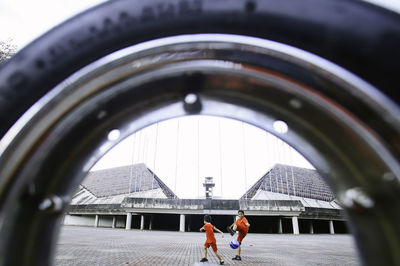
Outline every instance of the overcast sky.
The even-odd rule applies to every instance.
[[[114,149],[109,152],[93,167],[91,171],[138,163],[145,163],[159,177],[181,198],[202,197],[204,193],[203,183],[206,176],[213,176],[215,184],[214,196],[226,198],[237,198],[241,196],[271,168],[274,164],[279,163],[308,168],[314,168],[302,156],[281,140],[259,128],[239,121],[224,118],[201,116],[189,116],[166,121],[150,126],[120,142]]]
[[[0,40],[5,41],[12,38],[14,44],[20,49],[27,44],[53,27],[59,24],[70,17],[90,7],[99,3],[104,2],[103,0],[18,0],[0,0]]]

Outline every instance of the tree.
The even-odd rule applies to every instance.
[[[4,41],[0,40],[0,63],[3,63],[14,55],[17,49],[17,45],[13,44],[11,39],[6,40],[8,41]]]

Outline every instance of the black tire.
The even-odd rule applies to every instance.
[[[278,1],[234,1],[177,0],[173,1],[110,1],[78,15],[47,33],[26,47],[4,66],[0,74],[0,136],[2,136],[21,115],[27,109],[48,91],[78,69],[107,54],[133,44],[160,37],[189,33],[232,33],[259,37],[291,45],[311,52],[336,63],[374,85],[399,103],[397,78],[400,67],[400,16],[395,13],[361,1],[337,0],[322,1],[312,0],[298,1],[294,0]]]
[[[398,92],[397,77],[400,65],[400,15],[391,11],[362,1],[344,0],[280,0],[219,0],[159,0],[139,1],[122,0],[107,2],[78,15],[53,29],[23,49],[0,69],[0,136],[4,136],[20,117],[43,96],[72,74],[100,58],[125,47],[158,38],[184,34],[205,33],[223,33],[252,36],[270,40],[296,47],[331,61],[373,85],[390,98],[396,111],[400,102]],[[36,240],[41,233],[46,240],[41,251],[35,254],[34,241],[25,244],[32,246],[21,251],[22,257],[15,251],[7,254],[5,250],[17,250],[23,235],[12,240],[11,236],[5,237],[0,246],[4,250],[1,254],[5,259],[0,261],[0,265],[48,265],[53,234],[47,231],[56,231],[57,223],[44,215],[37,215],[31,222],[32,226],[24,229],[27,233],[33,232],[34,228],[40,224],[41,232],[35,232]],[[400,261],[393,250],[388,250],[389,257],[384,256],[385,248],[367,247],[374,242],[363,234],[357,241],[364,257],[363,263],[370,265],[394,265]],[[2,232],[18,230],[18,226],[24,227],[24,221],[16,219],[28,210],[30,214],[35,215],[36,205],[21,203],[21,209],[7,209],[2,205],[1,213],[14,217],[18,224],[14,226],[9,222],[2,225]],[[0,176],[0,197],[5,198],[15,192],[8,192],[3,189],[12,186],[8,176]],[[378,128],[379,132],[389,135],[388,141],[392,139],[398,141],[398,133],[395,129]],[[400,142],[395,142],[391,151],[395,156],[400,154]],[[400,232],[395,232],[394,241],[387,245],[394,249],[399,242],[397,237]],[[377,258],[368,253],[375,248],[379,250]],[[335,99],[342,105],[352,104],[341,99]],[[361,220],[363,213],[358,213],[354,215]],[[399,218],[397,214],[392,214],[393,221]],[[376,240],[385,242],[384,235]],[[18,197],[29,197],[21,192]],[[23,182],[12,181],[19,186]],[[28,187],[27,194],[34,190]],[[69,186],[78,185],[70,181]],[[368,118],[368,113],[360,119]],[[14,241],[9,246],[6,241]],[[25,201],[38,203],[29,199]],[[367,223],[363,229],[366,233]],[[385,122],[386,117],[380,119]]]

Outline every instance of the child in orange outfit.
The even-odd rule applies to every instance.
[[[216,241],[214,234],[214,230],[222,234],[222,238],[224,235],[222,231],[221,231],[211,224],[211,216],[205,214],[204,219],[204,225],[200,230],[200,232],[204,230],[206,231],[206,241],[204,244],[204,258],[201,259],[200,262],[206,262],[208,261],[207,256],[207,249],[211,246],[214,252],[218,258],[220,262],[221,266],[224,262],[218,252]]]
[[[231,259],[236,260],[241,260],[240,253],[241,255],[241,245],[243,238],[247,235],[250,225],[247,220],[244,216],[244,211],[239,209],[238,214],[238,218],[232,225],[227,227],[227,230],[231,233],[232,237],[236,231],[240,232],[238,234],[237,240],[239,243],[237,254],[234,258]]]

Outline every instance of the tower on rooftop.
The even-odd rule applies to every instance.
[[[205,177],[205,182],[203,184],[204,188],[205,186],[205,191],[206,199],[211,199],[213,196],[213,187],[215,187],[215,183],[213,181],[213,177]]]

